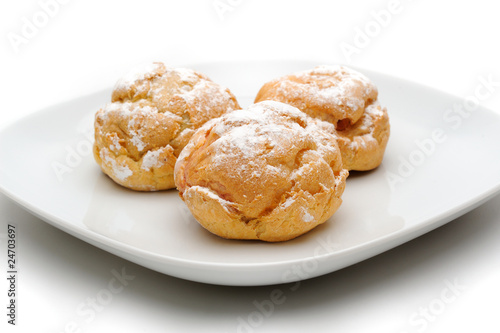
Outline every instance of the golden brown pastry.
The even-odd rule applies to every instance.
[[[295,106],[312,117],[328,122],[335,126],[343,159],[344,167],[349,170],[357,170],[362,171],[374,169],[381,163],[389,137],[390,128],[387,110],[379,105],[377,101],[378,93],[377,89],[367,77],[358,72],[343,66],[319,66],[311,70],[304,71],[281,77],[264,84],[258,93],[255,102],[267,100],[275,100]]]
[[[272,242],[289,240],[307,232],[330,218],[340,205],[348,171],[343,168],[339,149],[334,136],[326,131],[320,130],[315,121],[294,107],[274,101],[267,101],[224,115],[219,118],[211,120],[198,129],[180,155],[175,167],[175,182],[181,197],[200,224],[214,234],[231,239],[258,239]]]
[[[174,188],[173,172],[177,157],[196,129],[210,119],[240,108],[234,95],[226,88],[220,86],[201,73],[188,69],[166,67],[163,63],[155,62],[133,70],[117,82],[112,94],[112,102],[97,112],[95,118],[95,133],[94,156],[102,171],[119,184],[128,188],[141,191],[153,191]]]

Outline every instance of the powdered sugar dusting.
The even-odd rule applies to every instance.
[[[335,188],[337,188],[343,184],[341,183],[344,183],[346,178],[347,178],[349,174],[347,170],[346,169],[342,169],[344,170],[341,170],[339,175],[335,177],[334,181],[335,185]]]
[[[303,221],[308,223],[313,221],[314,220],[314,216],[309,213],[303,206],[302,209],[302,219]]]
[[[157,72],[162,64],[160,63],[144,63],[138,65],[134,67],[120,79],[117,82],[114,89],[120,89],[127,88],[131,86],[136,82],[140,80],[143,80],[154,75],[153,73]]]
[[[296,126],[300,127],[296,123],[290,122],[277,123],[273,120],[273,116],[278,117],[276,113],[269,112],[258,109],[257,112],[235,111],[227,115],[226,122],[219,122],[213,130],[221,136],[219,140],[215,143],[222,154],[229,155],[238,154],[239,158],[246,160],[250,160],[263,149],[267,150],[270,153],[287,153],[281,142],[293,142],[296,140],[300,140],[301,136],[306,135],[305,131],[296,131]]]
[[[364,106],[364,99],[353,98],[347,99],[343,98],[350,92],[348,91],[352,89],[352,86],[346,83],[340,83],[336,86],[322,89],[315,87],[312,89],[316,98],[326,103],[334,104],[338,106],[345,105],[353,110],[357,110]]]
[[[174,73],[179,77],[181,81],[186,82],[193,82],[197,80],[198,78],[195,71],[191,69],[183,68],[172,68],[168,67],[166,72]]]
[[[318,75],[332,75],[336,74],[341,71],[348,70],[350,70],[343,66],[335,65],[320,65],[311,70],[300,72],[303,73],[310,73]]]
[[[335,78],[335,85],[326,88],[320,89],[316,87],[313,88],[315,95],[323,101],[332,103],[338,105],[345,105],[354,110],[364,107],[364,100],[365,96],[361,96],[357,97],[352,94],[361,84],[364,87],[363,92],[367,95],[371,94],[373,85],[367,77],[360,73],[349,68],[341,66],[332,66],[322,65],[324,66],[319,66],[310,71],[304,71],[297,76],[320,75],[328,75],[331,79]]]
[[[219,144],[224,147],[228,147],[229,148],[227,152],[231,150],[237,149],[238,152],[243,154],[243,158],[251,158],[253,152],[256,146],[264,142],[266,138],[263,136],[255,136],[256,131],[259,127],[255,123],[250,125],[246,125],[235,127],[229,131],[226,135],[221,138]]]
[[[258,103],[254,104],[248,107],[248,111],[255,112],[268,113],[270,114],[278,112],[279,114],[292,116],[295,117],[306,117],[300,110],[293,106],[287,104],[271,100],[267,100],[269,101],[265,101]]]
[[[274,153],[285,155],[290,148],[289,144],[306,140],[316,141],[318,151],[338,153],[338,147],[331,142],[335,140],[334,136],[319,130],[317,124],[295,107],[277,101],[264,101],[253,105],[244,110],[237,110],[227,114],[219,120],[207,123],[205,127],[210,127],[220,138],[213,143],[221,156],[231,156],[236,155],[240,158],[249,161],[261,150],[265,150],[266,154],[276,152]],[[303,121],[308,126],[303,127],[291,119]],[[245,167],[250,162],[242,163],[241,168]],[[267,170],[272,172],[280,170]]]
[[[115,134],[117,133],[113,133],[113,135],[111,135],[112,144],[110,146],[111,150],[116,153],[119,152],[119,151],[121,147],[119,140],[119,137]]]
[[[133,173],[127,165],[118,164],[117,161],[109,156],[109,151],[107,148],[103,148],[100,152],[100,156],[102,160],[110,166],[113,172],[113,175],[121,181],[125,180],[133,174]]]
[[[371,86],[371,81],[366,76],[361,73],[350,68],[344,66],[334,65],[323,65],[315,67],[313,70],[299,72],[305,74],[309,73],[313,75],[330,75],[328,76],[337,75],[347,75],[354,79],[356,79],[366,85]]]
[[[212,199],[217,200],[221,205],[227,212],[230,212],[228,207],[230,207],[235,204],[231,202],[223,199],[219,197],[216,193],[209,189],[208,188],[196,185],[197,186],[193,186],[189,189],[193,191],[188,191],[184,193],[189,197],[192,193],[197,192],[201,193],[200,192],[205,194]]]
[[[272,125],[276,122],[273,120],[280,116],[289,118],[292,117],[301,118],[305,121],[305,114],[296,108],[290,105],[275,101],[268,100],[251,105],[246,109],[237,110],[226,114],[224,122],[218,122],[214,129],[217,134],[221,135],[231,130],[236,126],[244,125],[248,123],[255,128],[260,128],[262,132],[266,131],[271,133],[280,131],[279,125]],[[291,123],[287,126],[292,127],[299,126],[296,123]],[[254,131],[247,134],[254,134],[257,132]]]
[[[346,112],[345,108],[355,111],[364,108],[366,100],[376,98],[377,90],[370,80],[364,75],[356,71],[346,67],[333,65],[323,65],[310,70],[303,71],[295,73],[288,79],[277,79],[278,85],[276,89],[279,95],[286,96],[289,101],[300,100],[305,100],[308,104],[334,107],[339,112]],[[347,113],[342,117],[348,117]],[[293,76],[299,80],[293,79]]]
[[[140,127],[138,130],[137,128],[141,118],[150,117],[158,113],[158,110],[154,107],[131,102],[119,103],[121,102],[116,102],[107,104],[99,115],[103,120],[107,120],[110,114],[118,114],[119,116],[126,117],[131,116],[128,122],[127,127],[130,137],[130,142],[140,151],[144,150],[147,145],[141,140],[144,136],[144,131],[148,129]],[[109,147],[114,151],[118,151],[120,146],[117,137],[113,139],[113,145]]]
[[[252,112],[248,109],[243,109],[232,112],[230,117],[227,122],[218,122],[214,128],[215,133],[221,135],[228,131],[229,128],[235,125],[242,124],[247,122],[262,123],[264,120],[262,114],[258,112]]]
[[[107,116],[112,113],[117,113],[121,114],[128,113],[139,113],[144,115],[149,114],[156,113],[159,111],[154,107],[147,105],[142,105],[138,103],[130,102],[112,102],[114,103],[109,103],[105,105],[106,106],[102,109],[102,113],[100,116],[107,120]]]
[[[282,208],[286,209],[287,208],[295,202],[295,201],[296,200],[291,197],[290,197],[282,204]]]
[[[194,105],[194,107],[205,113],[210,113],[210,110],[220,107],[220,105],[224,105],[228,104],[228,112],[234,110],[233,105],[228,103],[232,96],[228,92],[225,87],[218,85],[211,81],[201,80],[196,83],[192,89],[189,86],[182,88],[178,95],[182,98],[189,104]],[[211,96],[207,100],[206,96]]]
[[[167,67],[162,63],[157,62],[143,64],[134,68],[117,82],[114,89],[117,90],[129,90],[134,89],[135,94],[144,94],[155,103],[165,100],[171,100],[172,96],[177,96],[182,98],[191,106],[203,113],[210,114],[211,110],[220,108],[221,105],[229,107],[227,111],[232,111],[237,107],[237,103],[228,103],[234,97],[226,88],[213,82],[205,76],[191,69]],[[173,82],[177,85],[173,87],[171,84],[165,84],[165,82]]]
[[[369,114],[370,116],[375,117],[383,117],[384,115],[384,113],[378,103],[373,103],[366,107],[365,112]]]
[[[130,140],[135,147],[139,150],[137,151],[142,151],[146,146],[146,145],[142,140],[140,135],[134,134],[133,135]]]
[[[142,169],[146,171],[150,171],[152,167],[160,167],[163,165],[163,161],[159,160],[160,155],[165,151],[165,147],[152,151],[149,151],[143,156],[141,168]]]

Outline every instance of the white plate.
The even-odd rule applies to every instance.
[[[341,208],[327,223],[292,241],[271,244],[255,241],[232,241],[219,238],[200,228],[174,190],[157,193],[139,193],[121,188],[101,173],[91,154],[93,113],[110,99],[110,89],[45,109],[12,125],[0,133],[0,188],[8,196],[49,223],[91,244],[143,266],[177,277],[202,282],[227,285],[259,285],[291,282],[328,273],[376,255],[434,229],[474,208],[493,196],[500,188],[500,116],[482,107],[475,107],[468,117],[451,111],[454,104],[463,105],[463,100],[413,83],[374,72],[362,70],[379,88],[380,102],[389,109],[392,131],[383,165],[374,171],[365,173],[352,173],[348,180]],[[243,106],[251,103],[261,84],[274,77],[318,65],[310,62],[219,63],[191,66],[234,90]]]

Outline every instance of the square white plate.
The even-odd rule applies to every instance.
[[[45,109],[15,123],[0,133],[0,191],[49,223],[91,244],[136,263],[169,275],[200,282],[228,285],[259,285],[291,282],[329,273],[383,252],[442,225],[480,205],[500,190],[500,115],[462,99],[400,79],[361,69],[378,86],[380,103],[388,108],[392,131],[383,164],[375,171],[350,174],[340,209],[329,221],[295,240],[279,243],[225,240],[211,234],[198,225],[174,190],[152,193],[133,192],[116,185],[100,171],[91,154],[94,112],[110,100],[111,89]],[[229,87],[237,96],[242,106],[249,105],[263,83],[277,76],[319,65],[311,62],[236,62],[204,64],[189,66],[206,74],[215,81]]]

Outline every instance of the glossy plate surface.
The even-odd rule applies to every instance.
[[[232,241],[219,238],[200,228],[174,190],[154,193],[138,193],[119,187],[101,173],[91,154],[94,112],[110,100],[110,89],[42,110],[13,124],[0,133],[0,188],[6,195],[49,223],[87,242],[133,262],[169,275],[195,281],[226,285],[260,285],[290,282],[317,276],[337,270],[383,252],[444,224],[476,207],[500,191],[500,115],[479,106],[467,104],[461,99],[426,87],[371,71],[360,70],[378,85],[380,102],[388,108],[392,133],[383,163],[377,170],[365,173],[352,173],[348,180],[341,208],[327,223],[292,241],[271,244],[255,241]],[[237,96],[242,106],[249,105],[262,84],[271,78],[318,65],[312,62],[205,63],[191,66],[231,89]],[[462,107],[462,113],[453,111],[454,103]]]

